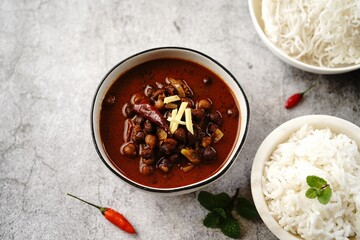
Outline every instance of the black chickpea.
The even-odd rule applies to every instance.
[[[180,143],[185,143],[186,141],[186,130],[182,128],[178,128],[178,130],[177,128],[173,134],[174,139]]]
[[[136,145],[133,143],[129,143],[127,144],[122,148],[122,152],[125,156],[130,157],[135,157],[137,156]]]
[[[211,162],[215,160],[217,156],[216,150],[213,148],[209,146],[205,148],[204,148],[201,153],[201,157],[202,161],[207,162]]]
[[[153,131],[153,127],[150,121],[148,120],[146,120],[144,124],[144,131],[147,133],[151,133]]]
[[[141,143],[145,141],[145,133],[142,131],[137,131],[139,132],[134,132],[133,137],[133,141],[137,143]]]
[[[153,135],[149,134],[145,136],[145,142],[149,147],[150,149],[154,149],[157,143],[157,138]]]
[[[153,157],[149,159],[141,158],[142,163],[146,164],[147,165],[151,165],[155,162],[155,158]]]
[[[137,104],[141,103],[145,98],[146,100],[146,96],[142,93],[136,93],[132,96],[131,101],[132,104]]]
[[[176,140],[170,138],[166,138],[162,144],[160,148],[160,150],[163,154],[168,155],[172,154],[176,148],[177,142]]]
[[[159,96],[158,97],[158,98],[155,102],[154,107],[159,110],[164,109],[165,103],[164,105],[164,101],[165,95],[161,95]]]
[[[212,108],[212,104],[210,100],[208,99],[201,99],[198,103],[198,107],[199,109],[210,110]]]
[[[181,102],[187,102],[188,103],[187,106],[189,108],[193,108],[194,106],[194,102],[189,98],[181,98]]]
[[[164,143],[168,143],[174,146],[175,148],[177,144],[177,141],[175,139],[171,138],[166,138],[164,141]]]
[[[195,121],[199,122],[200,121],[204,118],[205,114],[204,110],[202,109],[193,109],[191,110],[192,116],[192,117]]]
[[[145,164],[141,167],[141,171],[142,175],[147,176],[151,175],[153,172],[153,167],[151,165],[147,165]]]
[[[223,121],[222,116],[220,112],[216,110],[211,110],[209,114],[209,118],[211,122],[215,123],[217,126],[221,127]]]
[[[149,97],[153,94],[154,90],[153,86],[149,85],[147,85],[144,90],[144,94],[148,97]]]
[[[140,153],[141,157],[143,157],[145,159],[149,159],[153,157],[154,155],[154,151],[152,149],[148,148],[143,148]]]
[[[172,116],[172,115],[171,111],[167,111],[166,113],[165,111],[164,118],[166,119]]]
[[[172,163],[176,163],[179,162],[180,158],[180,155],[176,153],[172,155],[169,157],[169,159]]]
[[[138,115],[137,115],[132,119],[134,120],[132,120],[135,125],[140,125],[138,126],[142,125],[143,121],[144,123],[144,118]]]
[[[166,173],[169,172],[169,171],[171,167],[171,162],[166,158],[162,158],[164,159],[161,159],[157,165],[159,169]]]
[[[216,131],[217,127],[215,124],[212,124],[210,123],[207,128],[207,133],[211,135],[212,134]]]
[[[134,117],[135,113],[133,110],[131,105],[129,104],[125,104],[123,108],[123,113],[125,117],[130,118]]]
[[[151,97],[153,98],[151,99],[158,99],[159,96],[164,94],[165,92],[165,90],[163,89],[158,89],[153,92]]]
[[[191,146],[196,144],[197,140],[197,136],[195,132],[193,133],[195,134],[191,134],[190,132],[187,132],[187,145]]]
[[[169,95],[177,95],[177,90],[171,85],[167,85],[165,88],[165,92]]]

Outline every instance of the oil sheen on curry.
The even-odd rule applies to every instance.
[[[107,153],[115,167],[131,180],[149,187],[166,188],[178,187],[194,183],[205,179],[216,173],[227,159],[232,149],[237,136],[240,112],[229,87],[215,74],[206,68],[190,61],[175,59],[161,59],[140,64],[119,77],[108,90],[102,105],[100,120],[100,134]]]

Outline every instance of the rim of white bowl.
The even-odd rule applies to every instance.
[[[252,21],[255,28],[258,34],[264,43],[270,50],[274,54],[284,62],[289,64],[296,68],[309,72],[319,74],[337,74],[349,72],[360,69],[360,64],[356,64],[344,67],[337,67],[333,68],[316,66],[308,64],[293,58],[288,55],[274,44],[268,39],[259,23],[259,20],[256,15],[256,9],[255,11],[254,1],[262,1],[260,0],[248,0],[249,9]],[[261,8],[259,11],[261,12]]]
[[[292,119],[282,124],[273,130],[263,141],[258,149],[253,162],[251,173],[251,186],[252,196],[256,207],[263,221],[273,234],[280,239],[293,240],[302,239],[285,230],[282,228],[270,213],[262,190],[262,181],[264,165],[272,153],[279,144],[285,142],[289,138],[291,134],[300,129],[303,125],[308,124],[320,129],[328,128],[335,133],[341,133],[346,135],[353,139],[360,148],[360,127],[346,120],[336,117],[328,115],[307,115]]]
[[[205,54],[199,51],[193,49],[174,46],[163,47],[153,48],[139,52],[121,61],[108,71],[99,84],[94,95],[91,108],[90,121],[92,137],[94,145],[99,157],[105,165],[111,172],[124,181],[132,186],[144,191],[157,193],[170,194],[174,195],[178,194],[187,193],[198,190],[200,188],[204,187],[218,179],[233,165],[239,154],[243,146],[247,136],[250,118],[250,109],[247,97],[240,84],[232,74],[232,73],[217,61]],[[238,147],[233,149],[232,158],[227,160],[227,164],[224,164],[216,173],[201,181],[196,183],[184,186],[172,188],[158,188],[146,186],[136,182],[119,173],[114,167],[110,165],[103,155],[102,151],[100,149],[99,145],[102,141],[98,141],[96,132],[94,119],[96,119],[95,114],[96,114],[95,109],[96,101],[100,90],[103,84],[111,73],[121,65],[141,55],[162,50],[186,51],[204,58],[216,65],[227,74],[242,94],[245,109],[240,109],[241,115],[244,114],[245,118],[245,122],[241,121],[241,126],[245,124],[242,137],[240,132],[237,141],[239,142]],[[219,73],[215,72],[213,73],[217,74]]]

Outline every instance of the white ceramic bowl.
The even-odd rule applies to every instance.
[[[318,129],[329,128],[332,132],[345,134],[356,142],[360,149],[360,128],[352,123],[336,117],[325,115],[307,115],[290,120],[282,124],[269,134],[262,143],[259,148],[254,159],[251,172],[251,189],[255,205],[262,219],[267,226],[279,239],[290,240],[300,239],[299,237],[292,234],[282,228],[270,213],[266,202],[264,196],[262,188],[262,180],[264,168],[264,164],[269,158],[278,145],[288,140],[291,134],[300,129],[303,125],[308,124],[313,126]]]
[[[129,184],[142,190],[167,195],[176,195],[183,194],[195,191],[211,183],[223,175],[232,165],[235,161],[244,142],[248,130],[249,118],[249,105],[245,93],[236,79],[228,70],[219,63],[210,57],[200,52],[190,49],[175,47],[163,47],[154,49],[147,50],[134,55],[122,61],[112,68],[105,76],[101,82],[96,92],[93,102],[91,112],[91,127],[94,144],[99,156],[105,165],[117,176]],[[99,125],[101,106],[106,93],[109,88],[118,77],[130,69],[140,64],[148,61],[163,58],[172,58],[188,60],[199,64],[207,68],[221,77],[233,92],[240,111],[240,124],[238,128],[238,135],[230,156],[216,173],[204,180],[185,186],[174,188],[156,188],[143,185],[136,182],[126,176],[113,165],[106,152],[101,140]]]
[[[338,74],[352,71],[360,68],[360,64],[356,64],[343,67],[337,67],[331,68],[325,67],[321,67],[304,63],[289,56],[283,51],[273,44],[264,33],[264,24],[261,15],[262,15],[261,8],[262,0],[248,0],[249,7],[252,20],[255,28],[258,34],[265,44],[270,50],[272,52],[279,58],[283,61],[295,67],[308,72],[320,74]]]

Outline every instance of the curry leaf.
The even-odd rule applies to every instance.
[[[198,200],[203,207],[210,211],[211,211],[216,208],[225,208],[228,204],[230,201],[230,196],[226,193],[222,193],[215,195],[205,191],[201,191],[198,196]]]

